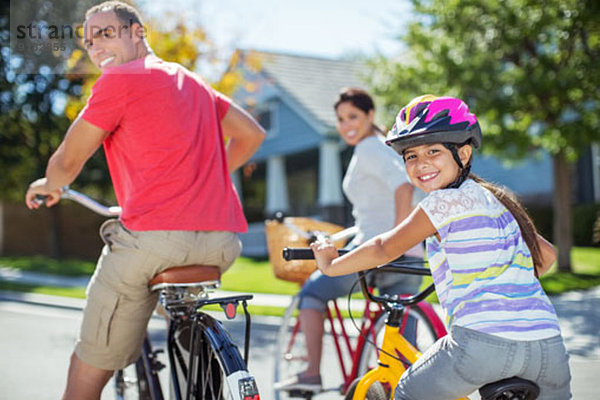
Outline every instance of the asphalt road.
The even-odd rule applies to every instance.
[[[0,376],[0,400],[10,400],[33,399],[40,400],[60,398],[64,387],[69,359],[81,318],[81,311],[6,301],[0,301],[0,319],[1,323],[0,336],[1,371]],[[273,344],[277,328],[276,323],[254,323],[250,366],[255,374],[261,390],[266,392],[262,399],[272,398],[272,394],[267,394],[271,379],[272,364],[270,348]],[[165,333],[163,320],[152,318],[150,325],[150,336],[153,342],[164,348]],[[244,345],[241,322],[235,322],[229,328],[234,336],[240,340],[240,345]],[[102,394],[102,400],[111,400],[115,399],[111,380]],[[168,378],[165,371],[161,378],[165,383]]]
[[[81,310],[30,304],[0,298],[0,400],[11,400],[32,399],[40,400],[60,398],[64,385],[69,358],[81,316]],[[568,294],[555,303],[571,357],[573,398],[577,400],[595,400],[600,398],[600,390],[597,385],[600,374],[600,287],[594,291]],[[263,400],[273,399],[272,385],[273,350],[279,319],[254,317],[253,322],[250,370],[256,377]],[[150,326],[152,340],[159,343],[164,340],[163,320],[153,319]],[[243,339],[243,326],[240,320],[229,323],[228,328],[241,347]],[[102,400],[114,400],[112,381],[103,392]],[[326,393],[315,397],[315,400],[331,400],[342,398],[334,393]],[[336,370],[334,360],[324,359],[323,371]]]

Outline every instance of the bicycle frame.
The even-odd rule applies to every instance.
[[[388,317],[385,327],[383,341],[379,354],[377,366],[365,374],[360,380],[357,385],[353,396],[353,400],[361,400],[366,399],[367,393],[370,387],[376,382],[380,382],[384,384],[388,384],[391,389],[391,394],[390,398],[394,398],[395,389],[402,375],[406,369],[405,364],[400,360],[406,360],[409,365],[413,365],[422,354],[400,333],[398,327],[405,322],[404,316],[406,308],[411,304],[415,304],[419,302],[434,290],[432,284],[428,288],[413,296],[403,299],[404,305],[389,306],[389,304],[385,306]],[[365,298],[375,302],[379,302],[383,300],[385,304],[385,299],[375,297],[367,290],[363,272],[358,272],[361,279],[361,287]],[[406,270],[411,270],[412,268],[402,267]],[[460,400],[469,400],[464,398],[459,399]]]
[[[363,347],[366,341],[365,337],[370,336],[375,340],[376,333],[374,327],[377,320],[381,314],[381,307],[376,311],[370,310],[373,303],[367,300],[365,304],[360,329],[360,334],[357,340],[356,346],[353,347],[348,334],[344,325],[344,320],[336,300],[331,300],[332,307],[328,307],[326,311],[326,317],[329,322],[343,379],[342,393],[345,393],[352,382],[357,376],[359,365],[358,361]],[[343,356],[345,350],[350,356],[350,360],[351,369],[349,373]],[[339,332],[336,328],[335,320],[338,320]]]
[[[366,399],[367,393],[372,384],[379,382],[387,384],[391,387],[391,394],[390,398],[394,398],[395,389],[402,374],[406,369],[404,365],[398,358],[402,357],[412,364],[421,356],[421,353],[408,342],[399,332],[396,326],[391,326],[386,323],[382,348],[379,354],[378,362],[378,366],[370,371],[362,377],[358,384],[354,393],[353,400],[361,400]],[[466,398],[462,398],[458,400],[469,400]]]
[[[388,384],[391,388],[391,398],[394,397],[395,388],[405,368],[403,364],[397,357],[402,356],[412,364],[421,356],[421,353],[408,342],[399,332],[397,328],[386,324],[384,332],[384,339],[378,360],[378,366],[370,371],[362,377],[356,388],[353,398],[354,400],[365,399],[370,386],[377,381]],[[392,353],[397,356],[392,358]]]
[[[359,363],[363,347],[366,345],[368,336],[372,342],[375,343],[377,333],[375,329],[375,325],[380,317],[384,312],[379,304],[366,299],[359,329],[359,336],[354,347],[352,345],[344,324],[344,318],[340,311],[337,301],[333,300],[330,301],[331,306],[326,309],[326,318],[329,322],[338,360],[343,378],[342,393],[346,393],[349,387],[358,376],[360,366]],[[446,336],[447,332],[443,324],[433,309],[429,304],[421,302],[419,307],[425,314],[431,323],[436,335],[440,337]],[[344,360],[343,353],[345,350],[350,357],[350,361],[351,369],[349,373],[347,370],[347,364]],[[411,349],[415,349],[398,331],[397,326],[394,335],[400,337],[409,344]],[[334,320],[338,320],[339,332],[335,327]],[[402,324],[406,323],[407,314],[403,315]],[[376,310],[372,309],[374,305],[378,306]],[[415,361],[407,358],[410,363]],[[367,289],[372,293],[372,288]],[[406,310],[410,307],[406,305]],[[382,354],[379,350],[377,354]]]

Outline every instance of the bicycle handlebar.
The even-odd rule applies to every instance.
[[[107,217],[119,217],[122,211],[121,207],[117,206],[105,206],[93,199],[84,194],[83,194],[72,189],[67,186],[62,188],[61,195],[61,199],[68,199],[73,201],[83,206],[100,215]],[[41,202],[45,200],[46,196],[36,196],[36,199]]]
[[[389,272],[408,273],[406,274],[430,276],[431,272],[428,268],[408,266],[406,262],[399,262],[394,261],[377,267],[378,270]],[[309,248],[286,248],[283,249],[283,257],[286,261],[295,260],[310,260],[314,259],[314,252]],[[338,254],[343,255],[349,252],[349,250],[338,249]]]
[[[285,225],[289,229],[301,237],[311,242],[314,240],[319,240],[322,238],[327,238],[333,242],[349,238],[357,234],[358,232],[358,227],[354,226],[332,234],[316,230],[315,231],[309,230],[307,231],[293,223],[289,218],[285,218],[281,212],[275,214],[274,220]]]
[[[381,304],[385,307],[390,307],[390,304],[407,305],[415,304],[423,300],[436,289],[433,283],[418,293],[412,296],[404,298],[392,298],[379,296],[375,296],[369,292],[366,277],[367,273],[363,270],[358,272],[363,295],[371,301]],[[427,268],[410,266],[405,262],[397,261],[392,262],[378,266],[376,269],[380,271],[411,274],[414,275],[431,275],[431,271]],[[293,260],[307,260],[314,259],[314,254],[311,248],[289,248],[285,247],[282,253],[284,259],[288,261]],[[348,253],[348,250],[337,250],[340,255]]]

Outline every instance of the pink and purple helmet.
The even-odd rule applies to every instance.
[[[438,97],[431,95],[423,95],[414,99],[399,112],[392,130],[388,133],[386,143],[401,155],[407,148],[424,144],[441,143],[461,144],[469,142],[476,148],[481,147],[482,137],[481,130],[475,115],[469,112],[468,106],[461,99],[449,97]]]

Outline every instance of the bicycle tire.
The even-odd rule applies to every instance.
[[[115,398],[118,400],[153,400],[162,399],[162,393],[156,393],[153,398],[151,384],[148,380],[153,378],[152,374],[146,367],[144,360],[144,354],[142,354],[135,363],[123,369],[116,371],[114,375]],[[159,385],[154,391],[161,391]],[[147,351],[146,345],[144,345],[143,351]]]
[[[365,400],[388,400],[389,396],[383,385],[379,382],[374,382],[369,388]],[[356,378],[351,384],[348,389],[345,395],[344,400],[353,400],[354,394],[360,378]]]
[[[220,321],[218,321],[206,314],[200,313],[197,318],[198,325],[193,344],[185,343],[186,339],[191,339],[193,326],[191,322],[181,323],[175,334],[176,340],[180,343],[173,343],[180,349],[185,366],[179,362],[171,367],[176,369],[179,379],[182,398],[187,398],[187,376],[192,376],[190,399],[205,400],[239,400],[247,397],[248,393],[254,392],[259,395],[254,377],[248,372],[244,361],[237,347],[232,341],[228,333]],[[189,349],[194,351],[195,357],[189,358]],[[191,373],[187,375],[190,360],[192,364]]]
[[[305,368],[307,363],[307,356],[304,336],[300,330],[295,314],[299,303],[299,297],[295,295],[285,312],[280,326],[277,335],[275,350],[274,369],[274,384],[284,379],[302,372]],[[274,395],[275,400],[285,400],[290,398],[287,392],[275,390]]]
[[[408,340],[422,353],[438,339],[444,335],[437,329],[438,321],[432,322],[427,312],[423,310],[419,304],[405,308],[408,313],[408,317],[416,319],[416,332],[415,336],[416,340]],[[377,365],[377,353],[372,344],[372,337],[369,337],[369,341],[365,341],[360,351],[359,362],[357,376],[362,377],[371,369]],[[385,324],[387,317],[387,313],[382,313],[378,318],[374,325],[377,341],[377,345],[380,349],[381,346]]]

